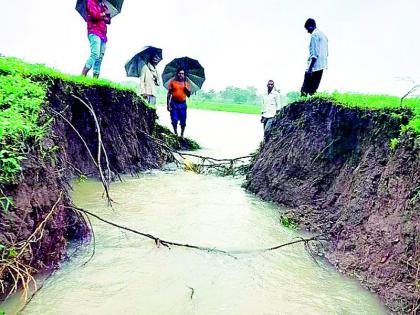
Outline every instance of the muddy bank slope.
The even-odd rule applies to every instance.
[[[100,162],[105,172],[108,163],[114,178],[118,174],[135,172],[160,167],[171,158],[150,136],[166,137],[155,133],[156,115],[155,110],[149,108],[132,92],[99,85],[87,86],[59,79],[45,78],[31,79],[41,81],[46,88],[45,102],[42,106],[38,124],[46,126],[47,131],[40,140],[34,137],[21,145],[25,147],[26,157],[21,162],[22,169],[13,181],[0,182],[0,199],[1,203],[0,216],[0,302],[10,291],[29,284],[32,276],[38,272],[52,270],[65,256],[66,246],[69,240],[81,240],[89,237],[89,230],[83,217],[77,212],[69,208],[71,201],[69,196],[70,180],[76,177],[94,176],[98,178],[98,132],[95,120],[99,123],[103,147]],[[2,105],[7,108],[7,98]],[[6,135],[2,141],[8,141]]]
[[[406,124],[412,113],[408,110],[364,110],[340,106],[327,101],[314,100],[305,102],[298,102],[284,108],[276,120],[266,142],[253,163],[247,181],[247,188],[264,199],[291,207],[285,214],[305,229],[328,235],[330,240],[326,258],[342,272],[359,279],[364,286],[377,293],[393,312],[404,314],[413,313],[419,302],[419,277],[420,255],[419,248],[420,226],[420,143],[418,135],[407,133],[400,136],[400,124]]]

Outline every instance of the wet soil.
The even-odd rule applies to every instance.
[[[420,258],[420,138],[410,132],[400,136],[400,125],[407,123],[412,112],[403,109],[374,111],[347,108],[329,102],[313,100],[291,104],[278,115],[267,138],[253,162],[247,181],[247,188],[262,198],[290,207],[285,215],[305,229],[326,235],[330,238],[326,254],[327,259],[342,272],[359,279],[364,286],[377,293],[393,313],[404,314],[419,312],[420,292],[419,280]],[[399,138],[399,144],[392,150],[389,143],[391,138]]]

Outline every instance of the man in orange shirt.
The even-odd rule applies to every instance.
[[[186,127],[187,109],[186,98],[191,96],[191,89],[190,84],[186,81],[185,72],[186,71],[182,68],[177,69],[175,78],[171,80],[168,86],[167,103],[167,108],[170,113],[171,117],[171,121],[175,134],[178,135],[177,130],[178,121],[181,126],[181,137],[184,137],[185,125]]]

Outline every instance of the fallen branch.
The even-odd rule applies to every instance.
[[[183,244],[176,242],[161,239],[153,235],[135,230],[106,220],[95,214],[86,210],[80,208],[74,207],[65,207],[67,208],[75,210],[93,217],[105,223],[120,229],[131,232],[135,234],[143,236],[153,240],[158,248],[162,245],[170,249],[170,245],[179,247],[183,247],[209,252],[213,252],[227,255],[233,258],[237,259],[238,258],[232,255],[239,254],[247,254],[260,253],[277,250],[284,247],[299,243],[303,243],[306,245],[314,241],[322,241],[327,239],[321,235],[310,238],[300,238],[297,240],[286,243],[269,248],[253,250],[229,251],[219,249],[188,244]]]

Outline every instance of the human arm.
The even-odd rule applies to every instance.
[[[146,95],[146,85],[145,81],[146,77],[146,65],[142,65],[144,66],[141,69],[139,79],[139,90],[141,95],[144,96]]]
[[[317,60],[317,58],[312,57],[311,60],[310,64],[306,72],[307,74],[311,75],[313,71],[313,68]]]
[[[162,85],[162,81],[160,76],[156,70],[156,76],[157,80],[156,81],[156,85],[158,86]]]
[[[94,0],[88,0],[87,3],[87,11],[90,17],[94,19],[95,20],[99,20],[104,19],[104,18],[106,15],[106,13],[102,11],[101,6]]]
[[[314,33],[311,37],[309,48],[310,57],[309,58],[310,63],[309,64],[307,71],[308,74],[312,74],[313,68],[319,56],[320,47],[319,46],[319,38]]]
[[[167,110],[169,111],[171,110],[170,101],[171,103],[172,93],[172,82],[170,82],[168,86],[167,101]]]
[[[110,23],[111,25],[111,14],[109,10],[109,9],[105,3],[103,3],[105,10],[104,22],[109,25]]]
[[[264,123],[264,116],[263,116],[266,110],[265,102],[265,98],[263,96],[261,103],[261,123]]]
[[[191,93],[191,87],[188,81],[186,79],[184,82],[184,89],[187,96],[188,97],[190,97]]]

